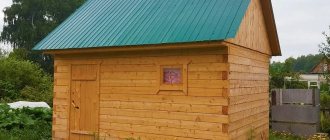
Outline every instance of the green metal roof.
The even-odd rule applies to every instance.
[[[218,40],[222,40],[235,37],[237,31],[251,0],[88,0],[88,1],[32,49],[37,50],[47,50],[66,49],[81,48],[104,47],[115,47],[136,45],[159,44],[171,43],[194,42]]]

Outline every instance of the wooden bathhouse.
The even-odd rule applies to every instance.
[[[113,140],[131,138],[139,138],[143,140],[211,140],[234,139],[240,140],[249,139],[268,139],[269,123],[269,105],[268,101],[269,81],[268,70],[271,56],[281,54],[272,8],[271,0],[87,0],[85,4],[81,7],[37,45],[34,49],[54,56],[54,96],[52,136],[54,140],[83,140],[100,139]]]

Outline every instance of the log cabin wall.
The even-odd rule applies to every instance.
[[[228,96],[230,85],[228,79],[229,70],[228,59],[228,51],[227,47],[216,47],[212,48],[147,51],[121,52],[90,54],[55,55],[54,96],[53,139],[68,139],[69,135],[70,87],[71,64],[100,64],[100,93],[99,130],[100,136],[109,139],[113,139],[133,137],[137,138],[153,140],[177,139],[178,140],[208,140],[212,139],[217,140],[230,138],[227,131],[229,125],[228,110]],[[160,91],[160,72],[159,70],[161,65],[186,65],[187,74],[186,79],[186,90],[179,91],[162,89]]]
[[[106,25],[122,25],[122,20],[103,20],[108,14],[94,17],[105,22],[98,22],[93,18],[85,18],[85,12],[108,13],[109,8],[96,8],[100,5],[104,6],[105,2],[99,1],[91,1],[65,22],[43,41],[33,49],[55,55],[54,82],[53,139],[89,139],[93,137],[91,132],[95,132],[102,138],[114,140],[132,137],[144,140],[163,140],[172,139],[181,140],[268,139],[269,111],[268,99],[269,83],[268,71],[270,56],[281,54],[270,0],[253,0],[249,1],[241,0],[241,5],[231,1],[225,2],[233,4],[219,9],[229,16],[223,16],[214,12],[201,12],[191,9],[192,15],[186,17],[193,17],[199,21],[190,20],[186,23],[177,23],[179,14],[167,13],[171,24],[157,25],[141,24],[141,26],[120,26],[115,32]],[[165,73],[175,74],[179,82],[173,85],[163,81]],[[160,27],[166,27],[164,38],[143,33],[147,31],[156,31]],[[211,13],[215,18],[208,18],[198,29],[195,23],[199,23],[200,19],[195,17],[211,17],[202,15],[206,13]],[[173,31],[179,29],[181,25],[192,26],[183,34],[173,35]],[[143,15],[151,12],[136,12],[146,17],[154,17],[148,21],[153,21],[163,16],[154,16]],[[115,17],[126,17],[127,10],[120,8],[123,16],[111,15]],[[125,41],[139,36],[147,40]],[[88,117],[79,117],[84,113],[89,113],[98,116]],[[134,29],[131,34],[121,35],[130,29]],[[98,42],[101,37],[104,41],[111,37],[110,42]],[[155,5],[139,5],[150,9]],[[127,1],[121,1],[123,5],[132,5]],[[186,35],[191,36],[192,40],[184,40]],[[180,3],[182,10],[186,8],[183,2]],[[77,27],[77,19],[83,19],[80,23]],[[215,7],[219,7],[212,4],[201,4]],[[92,32],[94,37],[85,37]],[[139,46],[139,44],[155,44],[153,45]],[[76,31],[81,28],[87,29],[80,32]],[[96,93],[92,97],[87,93]],[[89,128],[80,130],[80,126]],[[220,22],[225,17],[228,21]],[[221,5],[222,2],[211,1]],[[128,14],[133,16],[140,17],[140,15]],[[96,24],[82,24],[91,23],[90,19]],[[205,11],[212,8],[204,7]],[[87,9],[95,8],[101,11]],[[222,24],[215,27],[216,23]],[[223,10],[231,7],[231,10]],[[245,8],[248,8],[244,15]],[[132,19],[132,23],[136,21]],[[148,42],[152,40],[156,42]]]
[[[266,27],[264,15],[263,10],[262,12],[261,0],[251,0],[251,2],[249,6],[237,33],[236,37],[231,39],[225,40],[227,41],[234,44],[238,45],[238,46],[247,48],[266,54],[270,55],[272,54],[268,34]]]
[[[55,57],[54,66],[54,75],[53,106],[53,114],[52,131],[52,135],[53,139],[57,140],[64,139],[68,139],[69,135],[69,113],[70,107],[70,92],[71,70],[71,66],[69,63],[65,63],[57,62],[56,58]]]
[[[229,71],[229,106],[228,110],[229,118],[230,122],[229,123],[228,132],[230,136],[230,139],[236,139],[240,140],[247,139],[258,139],[263,140],[268,139],[269,129],[269,74],[268,76],[269,68],[269,60],[270,56],[262,53],[233,45],[229,47],[228,61],[230,66]]]
[[[230,121],[228,131],[231,139],[268,139],[269,131],[269,70],[270,58],[272,54],[265,22],[263,11],[262,12],[261,0],[251,0],[251,4],[250,4],[239,29],[236,38],[226,40],[229,50],[228,61],[230,66],[229,71],[229,107],[228,112]]]

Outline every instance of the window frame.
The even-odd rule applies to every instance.
[[[157,94],[168,95],[187,95],[187,91],[188,91],[187,87],[188,79],[188,69],[187,69],[189,62],[184,62],[186,63],[176,64],[171,63],[163,64],[159,64],[158,69],[159,78],[158,83],[159,86]],[[167,68],[179,68],[181,71],[181,83],[179,84],[168,84],[164,83],[164,69],[166,69]]]

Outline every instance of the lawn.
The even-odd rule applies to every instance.
[[[327,137],[323,135],[317,134],[309,138],[306,138],[298,136],[288,133],[284,132],[280,132],[270,131],[269,140],[330,140],[329,137]]]

